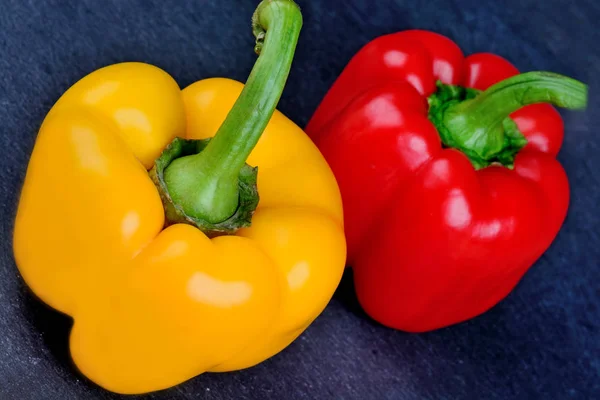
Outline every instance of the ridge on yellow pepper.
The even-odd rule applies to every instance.
[[[121,63],[102,68],[81,79],[62,96],[44,119],[29,163],[15,222],[14,251],[18,269],[33,292],[44,302],[75,319],[70,338],[70,352],[78,369],[95,383],[116,393],[137,394],[168,388],[207,371],[229,371],[250,367],[278,353],[303,332],[325,307],[342,277],[346,254],[340,193],[333,175],[323,157],[302,130],[275,109],[286,81],[302,22],[300,11],[291,0],[266,0],[259,5],[253,19],[259,57],[246,85],[224,78],[203,79],[181,91],[173,78],[157,67],[142,63]],[[201,153],[175,159],[162,172],[162,186],[156,186],[147,172],[175,138],[211,139]],[[239,213],[240,189],[260,194],[257,210],[248,209],[238,222],[230,213]],[[258,187],[243,188],[238,174],[255,170],[243,164],[258,166]],[[181,213],[174,220],[165,210],[164,205]],[[231,221],[226,230],[217,229],[224,220]]]

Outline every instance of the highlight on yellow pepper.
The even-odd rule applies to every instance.
[[[223,78],[201,80],[181,91],[173,78],[159,68],[143,63],[122,63],[101,68],[80,80],[56,102],[41,126],[29,164],[17,212],[14,236],[14,252],[17,266],[27,284],[40,299],[75,320],[70,336],[70,352],[75,365],[90,380],[111,391],[127,394],[143,393],[171,387],[202,373],[230,371],[250,367],[280,352],[304,331],[326,306],[341,278],[346,256],[341,199],[336,181],[324,158],[301,129],[275,109],[286,82],[302,23],[301,12],[292,0],[266,0],[259,4],[252,21],[259,56],[246,84]]]

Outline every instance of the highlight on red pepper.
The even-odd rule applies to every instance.
[[[328,161],[336,176],[343,198],[349,264],[353,267],[356,293],[363,308],[374,319],[387,326],[411,332],[429,331],[464,321],[485,312],[507,296],[525,273],[552,243],[566,216],[569,200],[569,184],[564,170],[556,159],[563,137],[563,121],[553,105],[569,109],[584,109],[587,103],[587,86],[573,79],[547,72],[521,73],[505,59],[490,53],[473,54],[465,58],[459,47],[448,38],[430,31],[410,30],[382,36],[365,45],[350,61],[324,98],[306,128]]]
[[[287,79],[302,24],[302,13],[292,0],[265,0],[259,4],[252,20],[258,58],[246,84],[223,78],[203,79],[181,90],[173,78],[159,68],[143,63],[122,63],[104,67],[82,78],[59,99],[42,123],[29,164],[15,222],[14,251],[17,266],[29,288],[46,304],[74,318],[68,346],[75,365],[90,380],[112,392],[136,394],[169,388],[204,372],[223,372],[251,367],[280,352],[296,339],[326,307],[344,271],[346,253],[340,193],[333,174],[315,145],[301,129],[275,109]]]

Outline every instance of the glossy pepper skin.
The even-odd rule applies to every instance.
[[[384,325],[411,332],[428,331],[461,322],[485,312],[509,294],[527,270],[551,244],[565,218],[569,202],[569,186],[566,174],[555,158],[563,139],[563,122],[558,112],[549,104],[527,105],[509,115],[528,142],[516,155],[510,168],[492,163],[475,167],[461,150],[443,145],[436,126],[428,117],[428,97],[436,93],[436,82],[484,90],[500,81],[518,74],[518,70],[506,60],[494,54],[482,53],[464,57],[459,47],[447,37],[428,31],[412,30],[379,37],[366,45],[353,57],[320,104],[306,129],[327,159],[337,178],[343,197],[349,262],[354,270],[355,287],[359,301],[369,315]]]
[[[70,338],[71,356],[81,373],[110,391],[132,394],[168,388],[206,371],[223,372],[249,367],[274,355],[290,344],[322,312],[341,278],[346,255],[340,194],[333,175],[322,155],[302,130],[276,110],[247,163],[259,166],[260,203],[249,228],[211,239],[190,224],[173,224],[164,229],[165,216],[159,193],[147,174],[158,155],[176,136],[201,139],[213,136],[238,98],[244,85],[230,79],[216,78],[198,81],[181,91],[174,79],[157,67],[142,63],[120,63],[100,69],[81,79],[60,98],[43,122],[30,160],[16,218],[14,252],[19,271],[33,292],[49,305],[75,319]]]

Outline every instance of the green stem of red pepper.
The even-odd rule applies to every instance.
[[[492,86],[483,92],[455,87],[440,87],[449,93],[446,100],[430,99],[431,106],[429,116],[438,129],[443,142],[448,147],[457,148],[466,154],[476,168],[482,168],[493,162],[500,162],[505,165],[509,165],[519,149],[525,145],[526,141],[509,118],[510,114],[527,105],[538,103],[547,103],[569,109],[584,109],[587,104],[587,86],[579,81],[557,74],[546,72],[530,72],[511,77]],[[463,101],[453,95],[462,90]]]
[[[168,222],[190,222],[205,231],[230,232],[249,224],[250,215],[254,210],[243,210],[242,217],[237,217],[243,195],[255,198],[243,203],[255,208],[258,202],[258,195],[256,191],[256,171],[249,170],[246,161],[272,116],[280,98],[288,76],[302,24],[302,16],[298,7],[292,0],[263,0],[253,15],[252,26],[256,41],[255,50],[259,56],[239,97],[215,135],[209,142],[203,144],[175,142],[165,152],[168,160],[163,162],[168,164],[155,180],[166,188],[166,193],[161,193],[164,203],[166,197],[172,204],[166,206]],[[236,221],[230,221],[233,216]]]

